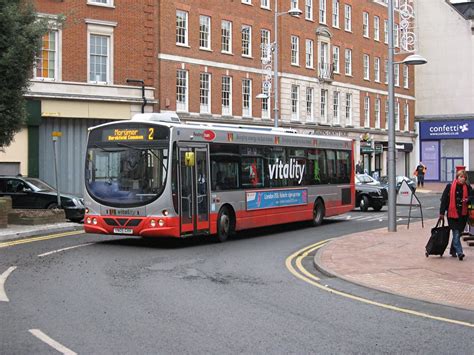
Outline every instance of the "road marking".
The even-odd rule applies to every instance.
[[[4,287],[6,280],[11,273],[18,267],[14,266],[13,266],[8,269],[1,275],[0,276],[0,301],[5,302],[9,302],[9,300],[6,294]]]
[[[374,216],[364,216],[366,217],[362,217],[357,220],[362,221],[368,220],[374,218]]]
[[[64,248],[55,250],[41,254],[38,255],[38,257],[42,257],[46,256],[60,252],[69,250],[77,248],[83,247],[94,244],[95,243],[84,243],[86,244],[82,244],[74,246]]]
[[[3,248],[17,245],[40,241],[52,239],[75,235],[84,234],[84,231],[69,231],[71,232],[67,232],[55,234],[44,236],[25,239],[22,239],[8,242],[0,243],[0,248]]]
[[[303,272],[306,276],[307,277],[316,281],[319,281],[320,279],[314,275],[308,272],[302,265],[302,260],[308,256],[311,252],[317,249],[323,244],[327,243],[330,239],[320,242],[316,243],[311,246],[302,254],[297,257],[296,262],[295,262],[301,272]]]
[[[56,341],[51,338],[40,330],[38,329],[30,329],[29,332],[42,341],[63,354],[72,355],[76,355],[78,354],[74,352]]]
[[[379,215],[363,216],[347,216],[331,217],[327,218],[328,220],[339,221],[345,221],[349,220],[354,221],[377,221],[381,222],[385,220],[386,220],[386,216],[383,214],[377,214]]]
[[[308,256],[310,252],[319,249],[332,239],[327,239],[306,247],[294,253],[287,258],[285,262],[286,268],[296,277],[308,283],[325,291],[344,297],[364,303],[375,306],[395,311],[411,315],[445,322],[469,327],[474,328],[474,323],[465,322],[447,318],[435,316],[429,314],[378,302],[374,301],[333,289],[325,285],[323,285],[318,282],[320,279],[313,275],[307,270],[303,266],[301,262],[303,258]],[[298,271],[293,267],[292,262],[296,257],[295,264],[298,269]]]

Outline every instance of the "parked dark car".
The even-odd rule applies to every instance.
[[[386,188],[382,186],[376,181],[372,179],[364,179],[365,174],[356,175],[355,183],[356,193],[356,207],[359,207],[361,211],[366,212],[370,206],[376,211],[380,211],[383,206],[387,204],[388,196],[388,192]]]
[[[399,190],[403,181],[406,181],[408,185],[413,192],[415,192],[417,186],[415,181],[405,176],[396,176],[396,192],[398,193]],[[388,189],[388,176],[382,176],[380,179],[380,184]]]
[[[12,200],[12,207],[18,209],[52,209],[58,207],[57,200],[57,193],[55,189],[40,179],[21,176],[0,176],[0,196],[10,196]],[[61,205],[65,212],[66,218],[74,222],[80,222],[84,217],[85,208],[82,199],[78,197],[60,193]]]

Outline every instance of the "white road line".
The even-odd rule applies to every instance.
[[[367,217],[362,217],[357,220],[361,221],[364,220],[368,220],[374,218],[374,216],[365,216]]]
[[[335,221],[339,220],[341,221],[343,220],[347,220],[350,218],[338,217],[330,217],[326,219]]]
[[[9,275],[17,268],[16,266],[12,266],[0,276],[0,301],[3,302],[9,302],[9,300],[5,292],[4,285]]]
[[[357,215],[352,217],[351,219],[353,220],[357,220],[365,217],[364,216],[362,213],[361,215]]]
[[[432,206],[430,207],[426,207],[425,210],[429,210],[434,209],[436,208]]]
[[[77,355],[77,353],[76,353],[59,343],[54,340],[38,329],[30,329],[29,332],[42,341],[63,354],[72,355]]]
[[[369,222],[372,221],[382,221],[383,219],[379,217],[375,217],[377,218],[373,218],[368,220]]]
[[[86,243],[84,244],[78,245],[69,247],[56,250],[55,250],[41,254],[38,255],[38,257],[42,257],[46,256],[60,252],[73,249],[90,245],[95,244],[93,243]]]

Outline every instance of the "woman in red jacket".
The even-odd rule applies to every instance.
[[[468,217],[468,197],[473,195],[473,191],[471,187],[467,182],[467,174],[465,170],[458,170],[454,181],[446,186],[441,198],[440,213],[440,218],[443,218],[447,211],[448,223],[453,235],[451,246],[451,255],[454,257],[458,257],[462,261],[465,256],[462,247],[460,239],[461,235],[465,228]]]

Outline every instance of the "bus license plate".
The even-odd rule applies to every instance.
[[[114,233],[119,234],[133,234],[133,230],[128,228],[114,228]]]

